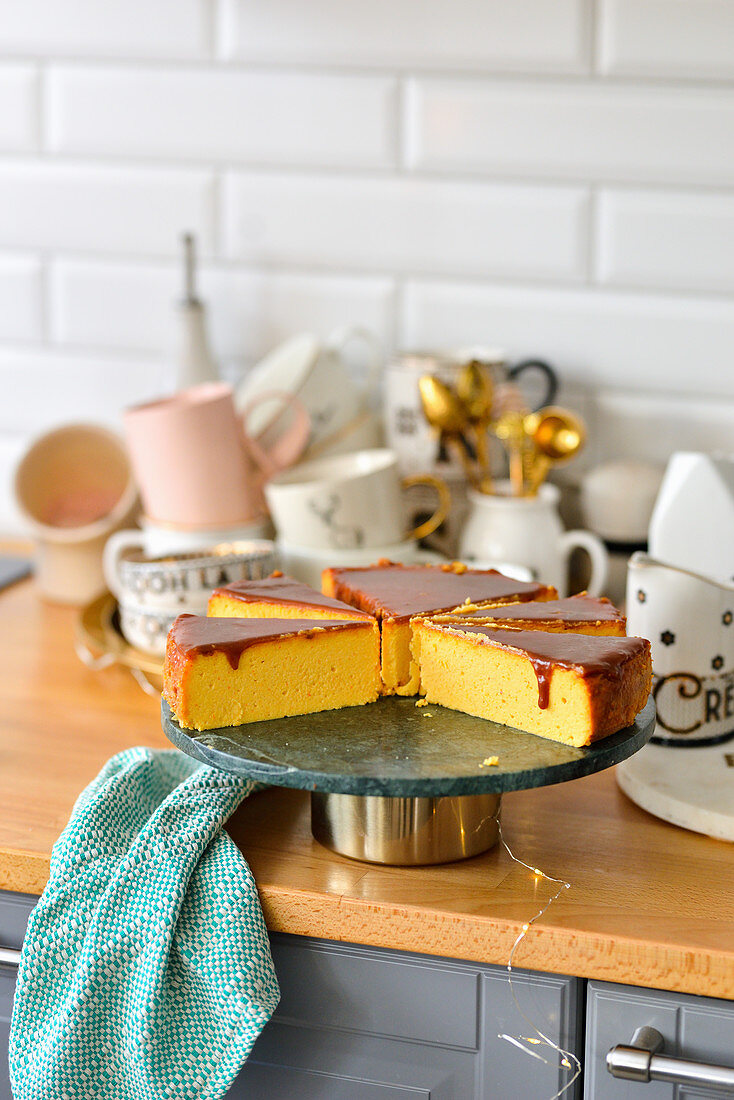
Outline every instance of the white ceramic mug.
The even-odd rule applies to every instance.
[[[459,556],[468,563],[475,559],[491,563],[497,568],[514,564],[525,566],[531,570],[534,579],[554,586],[562,597],[568,593],[568,570],[570,554],[577,548],[586,549],[591,560],[591,574],[587,587],[591,595],[602,594],[606,580],[608,556],[602,541],[590,532],[579,530],[565,531],[558,513],[559,491],[554,485],[543,484],[536,497],[519,497],[510,495],[510,483],[499,482],[495,494],[484,494],[472,490],[469,494],[470,510],[460,541]]]
[[[309,414],[311,427],[307,450],[318,448],[320,453],[326,453],[332,441],[336,442],[342,432],[365,412],[381,380],[384,356],[378,339],[368,329],[347,326],[336,330],[323,342],[311,332],[297,335],[277,347],[250,370],[237,386],[235,399],[238,408],[243,410],[263,392],[275,390],[286,392],[298,398]],[[261,408],[249,421],[251,430],[268,446],[274,431],[280,430],[290,414]],[[349,369],[347,362],[350,346],[366,348],[365,379],[363,383],[358,382]]]
[[[423,412],[418,380],[425,374],[435,375],[443,382],[454,387],[462,367],[472,360],[481,361],[492,374],[495,387],[495,416],[501,411],[503,390],[508,382],[517,385],[521,376],[536,374],[542,379],[540,387],[535,387],[537,400],[531,402],[535,408],[552,403],[557,387],[557,378],[549,364],[539,360],[527,360],[509,367],[505,351],[484,347],[467,347],[430,352],[406,352],[395,354],[385,367],[383,414],[387,445],[398,454],[401,472],[431,471],[452,479],[465,478],[461,463],[452,449],[441,448],[436,432],[429,424]],[[500,463],[504,460],[501,447],[492,447]]]
[[[272,532],[270,521],[265,517],[248,524],[241,524],[230,526],[191,527],[158,523],[142,515],[138,521],[141,528],[129,528],[116,533],[108,540],[118,555],[128,550],[139,551],[149,558],[169,554],[186,553],[224,543],[269,539]]]
[[[407,539],[420,539],[437,528],[447,513],[450,503],[446,487],[440,480],[428,475],[401,479],[395,454],[388,449],[374,449],[321,459],[299,465],[272,478],[265,487],[265,494],[279,538],[288,544],[307,547],[346,550],[400,543]],[[435,488],[439,503],[429,520],[410,531],[406,530],[406,512],[402,492],[415,484],[427,484]]]

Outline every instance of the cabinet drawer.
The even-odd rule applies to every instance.
[[[233,1100],[265,1100],[296,1095],[303,1100],[390,1100],[405,1096],[433,1100],[505,1100],[552,1095],[568,1080],[568,1072],[530,1057],[499,1036],[533,1034],[514,1002],[505,968],[291,936],[272,935],[271,944],[282,995],[281,1004],[256,1043],[249,1060],[227,1097]],[[581,983],[576,979],[514,970],[513,987],[522,1012],[558,1044],[580,1054]],[[565,1093],[567,1100],[582,1094],[574,1088]]]
[[[629,1043],[636,1029],[645,1025],[653,1027],[663,1035],[665,1055],[734,1067],[734,1002],[590,981],[587,988],[587,1022],[585,1064],[585,1097],[591,1100],[691,1100],[720,1100],[727,1095],[734,1096],[734,1090],[713,1089],[700,1085],[679,1085],[663,1082],[638,1083],[613,1078],[606,1069],[606,1053],[615,1045]]]
[[[317,1020],[320,1026],[444,1044],[474,1050],[477,1045],[477,1006],[479,974],[475,971],[436,960],[429,966],[403,953],[377,951],[343,945],[272,937],[272,952],[282,995],[277,1015],[283,1021],[312,1024]]]

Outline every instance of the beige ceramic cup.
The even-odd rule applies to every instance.
[[[45,434],[34,442],[21,460],[15,475],[15,496],[20,511],[36,541],[36,580],[42,595],[55,601],[79,605],[86,603],[105,589],[102,567],[103,550],[107,537],[119,528],[130,524],[137,510],[137,492],[124,443],[116,434],[103,427],[79,424],[66,426]]]
[[[284,433],[266,449],[247,434],[245,424],[249,410],[242,414],[236,410],[230,385],[215,381],[192,387],[172,396],[130,408],[124,414],[124,424],[132,462],[147,516],[154,522],[192,527],[221,527],[248,523],[263,513],[262,480],[296,461],[308,442],[310,418],[297,399],[288,394],[263,393],[257,401],[279,400],[281,404],[294,407],[295,414]]]

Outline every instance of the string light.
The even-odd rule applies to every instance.
[[[513,961],[518,947],[529,931],[532,925],[541,918],[564,891],[571,888],[570,882],[547,874],[537,867],[532,866],[516,856],[505,840],[500,820],[498,808],[494,815],[497,825],[499,841],[512,861],[524,867],[534,875],[535,879],[557,884],[558,888],[538,912],[521,926],[521,930],[514,942],[507,962],[508,982],[512,998],[518,1013],[535,1034],[530,1036],[515,1036],[500,1032],[498,1037],[514,1045],[525,1054],[539,1060],[549,1067],[554,1062],[536,1050],[528,1049],[532,1047],[546,1047],[555,1052],[557,1064],[564,1069],[574,1071],[569,1079],[549,1100],[557,1100],[575,1083],[582,1071],[581,1063],[574,1053],[561,1047],[535,1025],[523,1011],[518,1000],[512,978]]]
[[[508,983],[512,998],[518,1013],[534,1032],[535,1036],[515,1036],[499,1032],[498,1037],[514,1045],[525,1054],[538,1060],[549,1066],[553,1063],[537,1051],[529,1049],[530,1046],[547,1047],[556,1053],[558,1066],[574,1071],[568,1081],[547,1100],[557,1100],[571,1087],[581,1074],[582,1070],[581,1062],[574,1053],[561,1047],[539,1029],[521,1009],[512,980],[512,966],[515,954],[519,945],[528,933],[532,925],[542,917],[553,903],[565,890],[571,888],[570,882],[547,874],[538,867],[532,866],[515,855],[505,840],[500,819],[500,806],[493,813],[482,820],[475,828],[475,832],[482,830],[489,820],[496,823],[499,841],[512,861],[522,866],[532,873],[536,880],[543,880],[558,884],[558,888],[539,911],[521,926],[521,930],[512,946],[506,967],[508,974]]]

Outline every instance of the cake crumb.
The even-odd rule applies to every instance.
[[[424,707],[428,705],[428,702],[426,698],[420,698],[416,700],[415,705],[417,707]]]
[[[468,568],[466,564],[460,561],[453,561],[452,566],[453,572],[458,575],[462,575],[467,572]]]
[[[495,755],[487,757],[481,762],[480,767],[486,767],[495,766],[499,765],[499,757]]]
[[[428,711],[424,711],[422,716],[425,717],[431,717],[433,716],[433,712]]]
[[[284,576],[283,572],[280,570],[274,570],[270,575],[271,578],[280,578]]]

